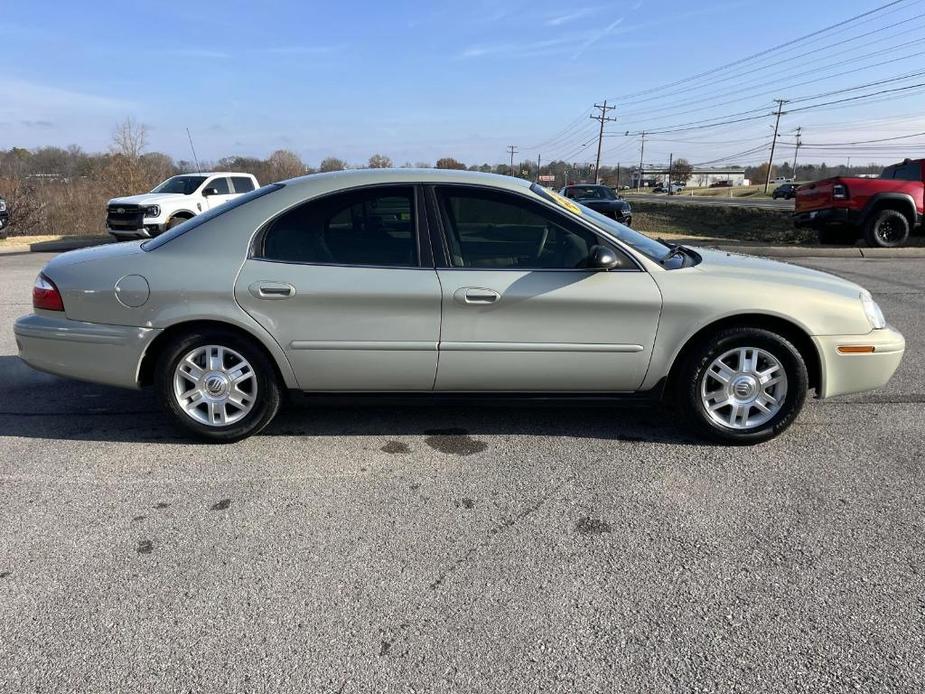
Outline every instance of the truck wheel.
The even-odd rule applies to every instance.
[[[186,221],[187,221],[187,218],[177,216],[170,219],[166,226],[166,230],[169,230],[173,228]]]
[[[843,229],[827,227],[818,230],[818,240],[821,245],[846,244],[850,242],[851,238],[850,234],[845,233]]]
[[[904,245],[908,239],[910,232],[909,222],[903,214],[894,209],[884,209],[872,215],[865,226],[864,237],[868,245],[872,247],[894,248]]]

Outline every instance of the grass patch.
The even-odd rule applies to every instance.
[[[728,239],[738,241],[755,241],[779,244],[797,244],[815,241],[815,235],[810,231],[793,228],[790,211],[752,208],[673,204],[645,201],[632,201],[633,215],[633,227],[642,232],[652,235],[667,233]]]

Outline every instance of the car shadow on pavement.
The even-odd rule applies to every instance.
[[[416,402],[344,399],[318,401],[296,395],[259,436],[295,436],[318,437],[359,436],[392,437],[405,435],[455,437],[533,435],[621,441],[684,444],[697,442],[662,407],[627,404],[531,403],[513,400],[462,404],[444,404],[427,400]],[[0,436],[82,441],[191,444],[202,443],[178,429],[162,411],[151,388],[135,391],[69,380],[37,372],[13,356],[0,356]]]

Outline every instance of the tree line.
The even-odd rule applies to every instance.
[[[105,232],[105,203],[109,198],[146,192],[168,177],[179,173],[214,170],[237,171],[254,174],[262,184],[307,174],[357,168],[387,168],[395,166],[391,157],[375,152],[365,163],[352,164],[335,156],[326,157],[314,168],[289,149],[273,151],[266,159],[236,155],[205,162],[177,160],[161,152],[148,151],[148,129],[130,118],[114,128],[109,151],[90,154],[78,146],[29,149],[17,147],[0,151],[0,196],[5,197],[11,216],[9,233],[92,234]],[[595,180],[593,165],[555,160],[539,165],[533,161],[515,162],[513,168],[507,163],[466,164],[448,155],[433,162],[403,162],[400,167],[455,169],[516,176],[558,187],[568,182],[586,182]],[[796,179],[811,180],[834,175],[879,171],[878,164],[850,168],[808,164],[799,166]],[[616,188],[632,184],[632,167],[602,166],[598,175],[601,181]],[[676,159],[672,168],[672,180],[686,182],[695,168],[684,159]],[[767,164],[757,167],[746,167],[745,174],[753,183],[764,181]],[[774,167],[773,176],[795,177],[791,166],[787,162]]]

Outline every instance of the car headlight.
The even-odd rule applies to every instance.
[[[144,210],[144,217],[156,217],[160,215],[160,209],[158,205],[153,205],[151,206],[147,206]]]
[[[6,211],[7,207],[6,203],[4,200],[0,199],[0,212]]]
[[[865,291],[860,294],[860,298],[865,314],[869,321],[873,329],[881,329],[886,327],[886,322],[882,311],[869,292]]]

